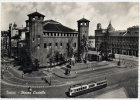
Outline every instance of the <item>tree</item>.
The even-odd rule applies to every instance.
[[[68,59],[72,57],[74,53],[74,51],[72,47],[72,43],[73,39],[69,39],[68,41],[66,51],[67,49],[67,57]]]
[[[107,43],[108,39],[108,33],[109,35],[108,29],[104,38],[103,42],[100,43],[99,51],[101,56],[102,56],[102,59],[107,60],[108,60],[108,41]]]
[[[34,62],[36,71],[37,70],[39,69],[39,63],[38,59],[35,59]]]
[[[83,35],[83,38],[81,39],[80,52],[79,50],[80,54],[80,59],[79,60],[87,62],[85,61],[87,61],[88,49],[87,39],[85,35]]]

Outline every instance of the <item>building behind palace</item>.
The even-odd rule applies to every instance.
[[[112,25],[111,22],[110,22],[107,28],[108,29],[102,29],[101,25],[99,22],[97,25],[97,29],[95,31],[95,45],[97,52],[101,48],[101,44],[105,41],[106,38],[107,40],[106,39],[107,42],[107,49],[108,53],[116,54],[114,53],[128,55],[138,56],[138,50],[139,34],[139,26],[133,26],[126,29],[128,30],[115,30]]]
[[[89,36],[88,41],[89,50],[90,48],[91,50],[95,48],[95,36]]]
[[[9,43],[9,32],[7,31],[1,31],[1,52],[2,56],[5,55],[9,54],[8,53]]]

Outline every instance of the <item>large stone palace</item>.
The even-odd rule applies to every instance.
[[[138,56],[138,50],[139,34],[139,26],[135,26],[127,28],[127,30],[115,30],[112,25],[111,23],[111,21],[106,29],[102,29],[102,28],[100,23],[97,24],[97,29],[95,31],[95,45],[97,52],[101,48],[101,44],[105,41],[107,41],[107,52],[109,53],[129,55]]]
[[[78,31],[75,30],[65,26],[58,22],[53,20],[48,20],[44,21],[44,18],[45,16],[37,12],[35,12],[28,15],[28,20],[26,20],[26,27],[28,31],[26,33],[26,39],[27,45],[26,43],[27,51],[31,59],[38,59],[40,66],[49,66],[50,58],[54,52],[57,52],[62,55],[64,56],[68,55],[66,54],[68,46],[69,45],[71,45],[72,48],[75,53],[79,53],[77,52],[80,51],[80,42],[83,37],[88,37],[88,32],[89,22],[87,19],[83,18],[77,21],[78,23]]]

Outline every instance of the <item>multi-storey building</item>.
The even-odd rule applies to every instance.
[[[139,33],[139,26],[134,26],[127,29],[127,31],[123,30],[116,30],[112,27],[111,22],[110,22],[107,28],[108,29],[103,29],[102,30],[101,25],[99,22],[97,25],[97,29],[95,31],[95,46],[97,51],[101,51],[99,49],[101,48],[101,44],[105,41],[107,41],[107,51],[108,53],[112,53],[112,54],[114,53],[128,55],[138,56],[138,49]]]
[[[27,50],[26,50],[31,59],[37,59],[39,62],[40,66],[49,66],[50,64],[50,60],[49,58],[53,53],[58,52],[62,55],[65,56],[67,51],[68,44],[70,44],[74,51],[75,52],[77,52],[78,46],[79,48],[78,36],[80,40],[83,36],[88,36],[88,29],[89,21],[85,19],[82,19],[78,21],[78,31],[75,30],[67,27],[56,21],[52,20],[48,20],[44,21],[44,18],[45,16],[37,12],[35,12],[28,15],[28,20],[26,20],[26,29],[28,29],[27,33],[26,31],[26,36]],[[80,35],[80,34],[84,34],[85,35]]]
[[[93,49],[95,48],[95,36],[89,36],[88,41],[88,48],[92,50]]]
[[[1,51],[2,55],[7,55],[8,54],[9,42],[9,32],[7,31],[1,31]]]

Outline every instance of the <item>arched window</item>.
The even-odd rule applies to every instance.
[[[54,36],[56,36],[56,33],[54,33]]]
[[[33,37],[33,41],[34,43],[34,39]]]
[[[76,43],[73,44],[74,48],[76,48]]]
[[[39,49],[40,48],[40,44],[38,44],[37,48]]]
[[[35,19],[36,18],[32,18],[33,22]]]
[[[86,23],[83,24],[86,26]]]

